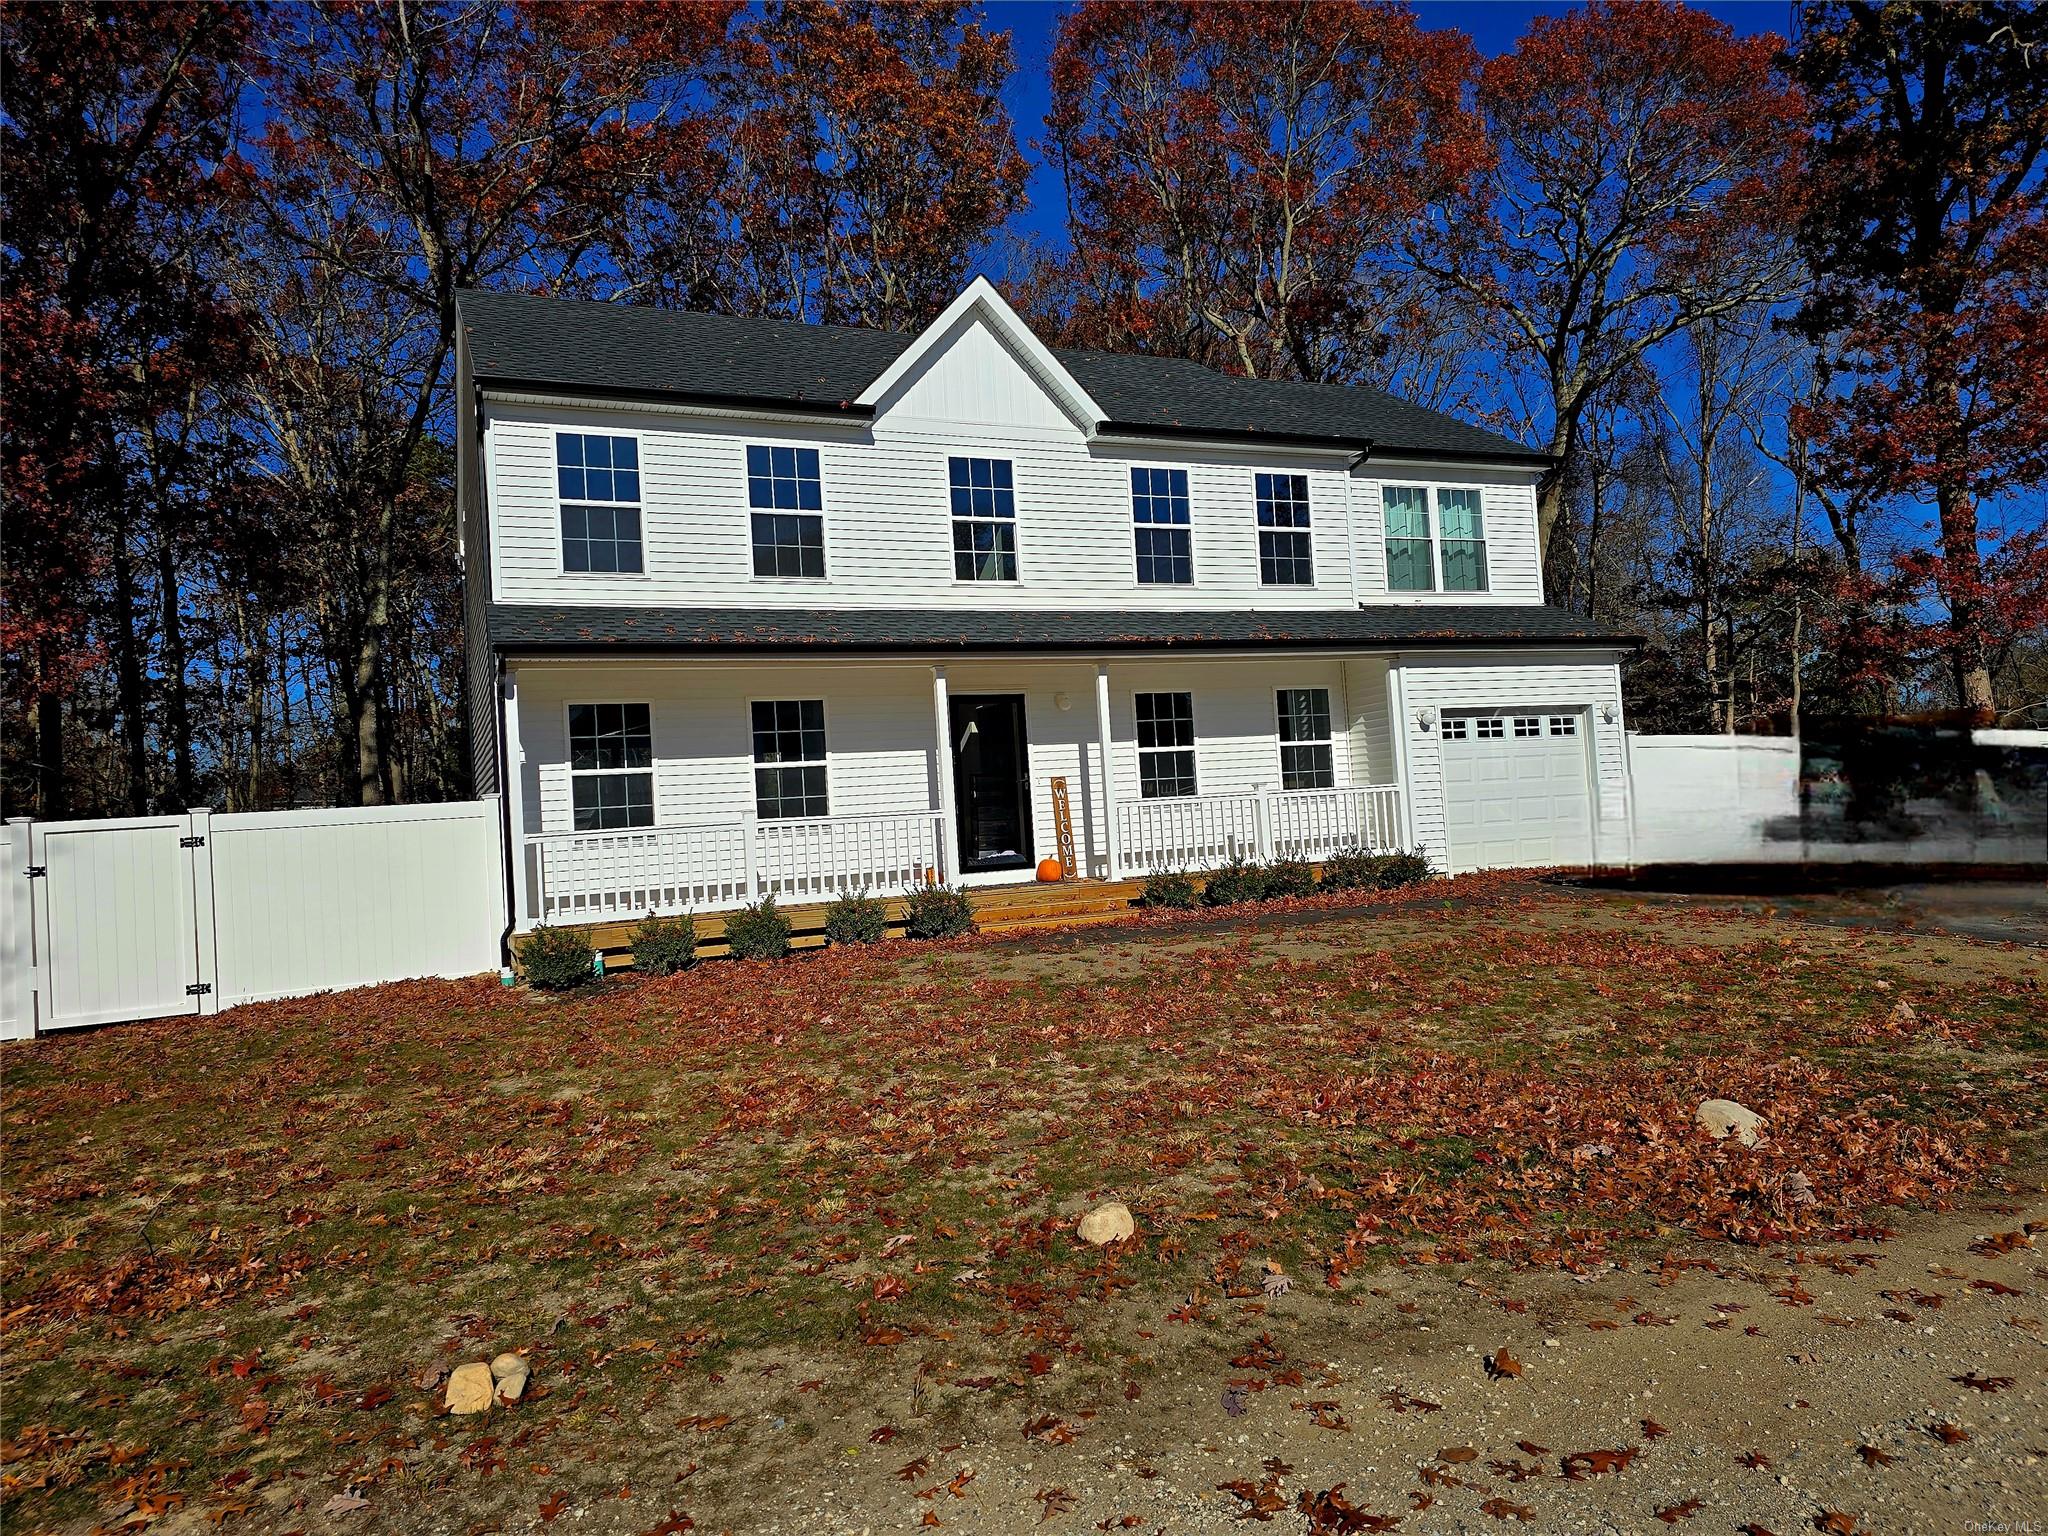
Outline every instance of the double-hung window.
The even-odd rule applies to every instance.
[[[1309,586],[1314,584],[1310,526],[1310,508],[1307,475],[1259,472],[1255,478],[1259,547],[1260,580],[1263,585]]]
[[[1385,525],[1387,584],[1390,591],[1471,591],[1489,590],[1482,495],[1477,487],[1437,487],[1387,485],[1382,492]]]
[[[1014,492],[1011,461],[957,456],[949,459],[950,494],[956,579],[963,581],[1018,581]]]
[[[1387,585],[1390,591],[1434,591],[1436,586],[1426,487],[1387,485],[1382,492],[1385,526]]]
[[[825,576],[822,495],[818,451],[810,447],[748,445],[746,452],[754,576],[763,577],[821,578]]]
[[[587,831],[653,826],[654,818],[650,708],[647,704],[572,704],[569,708],[569,736],[574,830]]]
[[[1197,794],[1195,741],[1191,694],[1186,692],[1136,693],[1135,706],[1141,797],[1147,799],[1188,797]]]
[[[1444,590],[1449,591],[1485,591],[1488,587],[1485,534],[1480,490],[1475,487],[1438,489],[1436,493]]]
[[[636,439],[628,436],[560,432],[555,435],[563,570],[572,573],[639,573],[643,571],[640,482]]]
[[[1139,584],[1192,584],[1192,564],[1188,477],[1187,470],[1138,466],[1130,469],[1137,580]]]
[[[753,701],[751,715],[757,813],[762,820],[826,816],[828,811],[826,737],[823,700]]]
[[[1326,789],[1335,788],[1334,760],[1328,690],[1322,687],[1277,690],[1277,717],[1283,791]]]

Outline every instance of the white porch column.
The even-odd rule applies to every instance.
[[[1123,878],[1114,776],[1110,699],[1107,662],[1098,663],[1096,682],[1097,737],[1100,756],[1104,832],[1108,879],[1115,880]]]
[[[1411,725],[1407,715],[1402,659],[1397,656],[1390,659],[1387,676],[1390,733],[1398,795],[1401,846],[1399,852],[1415,847],[1412,801],[1412,777],[1409,752],[1409,733]]]
[[[932,668],[936,751],[935,766],[940,814],[939,859],[941,881],[949,884],[954,881],[957,851],[955,790],[953,780],[949,694],[946,667],[939,665]]]
[[[507,667],[501,682],[504,786],[508,842],[507,855],[511,862],[513,911],[512,920],[514,930],[525,928],[536,915],[529,889],[527,830],[525,813],[524,754],[521,731],[516,670]]]

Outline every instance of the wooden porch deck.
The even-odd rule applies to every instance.
[[[968,894],[979,929],[984,932],[1011,932],[1113,921],[1133,909],[1144,884],[1141,880],[1113,881],[1092,879],[1047,883],[1022,883],[968,888]],[[608,969],[631,967],[631,935],[639,920],[592,924],[592,946],[604,952]],[[792,924],[791,948],[822,947],[825,903],[782,907]],[[724,956],[725,914],[705,914],[696,919],[699,953],[707,957]],[[884,898],[892,936],[901,936],[905,907],[901,898]]]

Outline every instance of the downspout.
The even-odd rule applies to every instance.
[[[500,814],[499,825],[501,840],[501,880],[504,895],[506,923],[500,937],[501,968],[511,964],[510,938],[516,929],[518,916],[512,862],[515,852],[510,823],[511,799],[506,737],[504,657],[494,651],[492,672],[493,712],[495,724],[495,751],[498,765]]]

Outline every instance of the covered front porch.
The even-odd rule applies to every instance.
[[[718,914],[770,895],[787,908],[822,903],[856,890],[887,898],[932,880],[988,888],[1036,881],[1041,860],[1057,859],[1068,882],[1132,882],[1158,870],[1208,870],[1235,859],[1319,861],[1345,849],[1396,850],[1414,841],[1394,748],[1392,685],[1385,657],[1289,654],[1272,656],[1145,656],[1096,660],[778,661],[536,660],[507,669],[505,695],[516,925],[625,923],[651,912]]]

